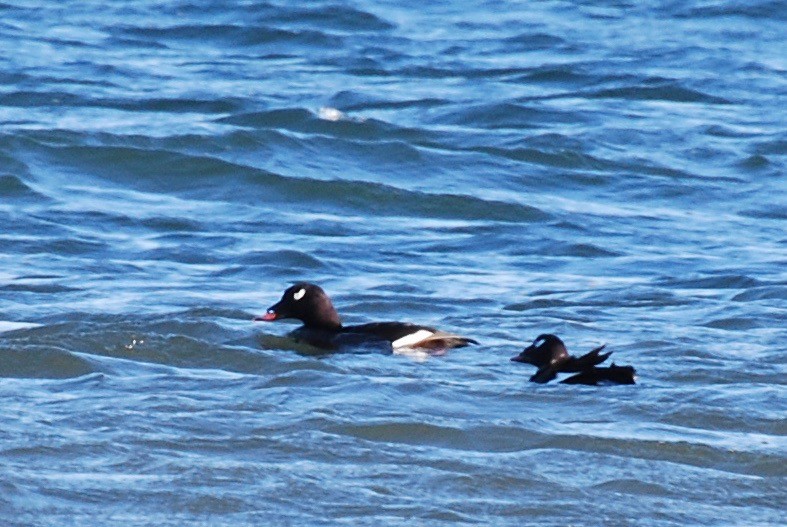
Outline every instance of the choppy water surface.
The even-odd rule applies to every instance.
[[[4,525],[595,525],[783,525],[786,518],[787,184],[785,178],[785,12],[780,2],[660,2],[395,2],[9,2],[0,5],[0,521]],[[251,323],[291,282],[304,279],[324,285],[347,322],[407,319],[461,332],[482,343],[427,361],[383,353],[316,356],[284,337],[294,325]],[[638,367],[639,385],[603,388],[527,383],[533,369],[507,360],[541,332],[559,333],[577,354],[606,341],[616,362]]]

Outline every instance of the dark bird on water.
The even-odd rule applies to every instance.
[[[320,286],[303,282],[294,285],[285,290],[280,300],[269,308],[264,315],[254,318],[255,321],[273,321],[283,319],[296,319],[304,324],[290,334],[295,338],[324,349],[333,349],[372,342],[388,342],[394,351],[404,349],[425,350],[431,353],[440,353],[451,348],[477,344],[475,340],[435,329],[431,327],[403,322],[379,322],[347,326],[342,325],[340,318],[330,299]]]
[[[539,369],[529,380],[538,383],[546,383],[556,378],[558,373],[578,373],[560,382],[571,384],[589,384],[593,385],[605,382],[620,384],[634,384],[635,369],[630,366],[597,367],[610,356],[612,352],[602,353],[605,345],[600,346],[579,357],[570,355],[563,341],[554,334],[541,334],[533,342],[518,355],[512,358],[512,361],[532,364]]]

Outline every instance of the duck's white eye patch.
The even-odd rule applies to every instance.
[[[546,340],[546,339],[542,337],[538,337],[533,343],[534,348],[535,347],[538,347],[547,341]]]
[[[293,294],[293,296],[294,300],[298,300],[302,299],[305,295],[306,294],[306,290],[302,288]]]

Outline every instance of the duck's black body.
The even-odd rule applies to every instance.
[[[605,345],[596,348],[581,357],[575,357],[569,354],[565,345],[560,338],[552,334],[542,334],[537,337],[532,344],[510,360],[531,364],[537,367],[538,371],[529,380],[538,383],[546,383],[555,378],[558,373],[579,373],[561,382],[572,384],[597,384],[601,381],[623,384],[634,384],[634,368],[629,366],[596,367],[610,356],[611,352],[601,353]]]
[[[279,302],[270,307],[264,315],[253,320],[273,321],[283,319],[296,319],[303,322],[303,326],[292,332],[292,336],[315,346],[326,349],[337,349],[355,345],[366,345],[376,342],[388,342],[394,350],[405,348],[427,350],[436,354],[449,348],[465,346],[477,342],[471,339],[440,331],[432,327],[400,322],[382,322],[348,326],[343,326],[339,316],[327,294],[317,285],[306,283],[298,283],[287,289]]]
[[[593,367],[561,381],[561,383],[570,384],[574,384],[595,385],[607,383],[616,384],[635,384],[635,378],[636,370],[631,366],[618,366],[613,363],[610,367]]]

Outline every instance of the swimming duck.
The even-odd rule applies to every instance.
[[[602,380],[620,384],[634,384],[634,368],[627,366],[614,366],[607,368],[598,368],[597,365],[602,363],[610,356],[611,352],[601,353],[605,345],[600,346],[579,357],[570,355],[563,341],[554,334],[541,334],[533,342],[518,355],[510,359],[514,361],[532,364],[539,369],[530,379],[531,382],[546,383],[556,378],[557,373],[579,373],[561,382],[572,384],[597,384]]]
[[[290,334],[295,338],[321,348],[330,349],[373,342],[387,341],[394,351],[405,349],[424,350],[436,354],[451,348],[477,344],[475,340],[438,330],[432,327],[402,322],[379,322],[347,326],[342,325],[340,318],[330,299],[321,287],[311,283],[301,282],[286,289],[278,302],[270,307],[265,314],[254,318],[255,321],[274,321],[284,319],[299,319],[304,325]]]

